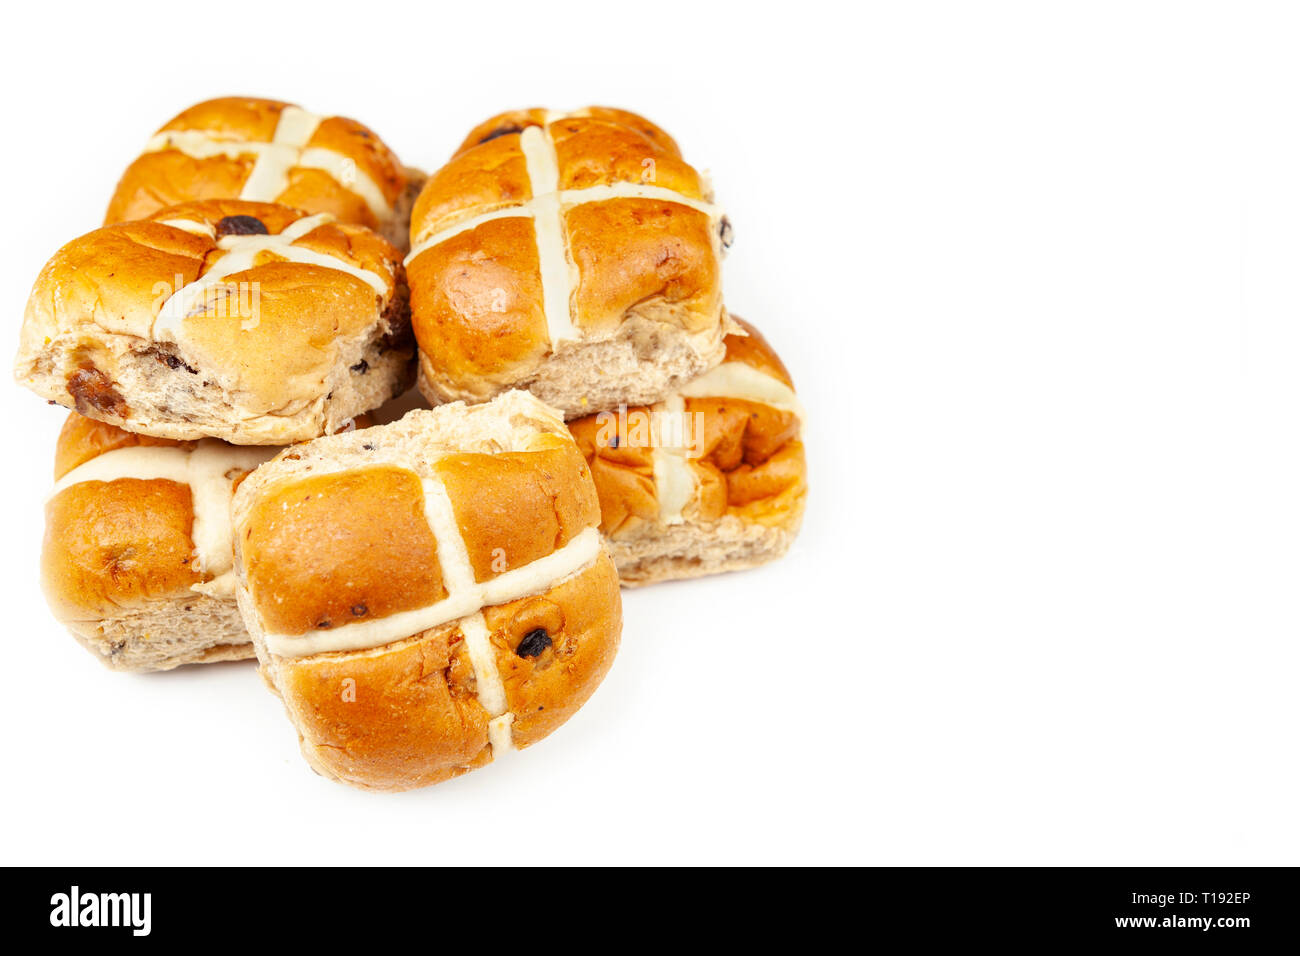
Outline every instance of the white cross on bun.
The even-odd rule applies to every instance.
[[[146,218],[165,207],[195,200],[235,198],[286,205],[312,213],[329,213],[339,221],[367,226],[383,235],[399,249],[405,249],[411,208],[425,175],[403,165],[376,133],[350,118],[317,115],[282,101],[245,97],[223,97],[196,104],[170,120],[148,142],[143,152],[125,171],[108,206],[105,225]]]
[[[79,641],[111,669],[131,671],[167,670],[179,665],[251,658],[255,654],[235,600],[231,503],[237,484],[281,449],[273,446],[236,446],[214,439],[179,441],[133,433],[71,412],[63,425],[56,447],[54,485],[45,505],[46,526],[41,556],[42,587],[53,613]],[[362,415],[347,428],[367,427],[369,419]]]
[[[525,392],[510,392],[487,404],[412,411],[396,422],[289,447],[240,483],[233,506],[239,603],[267,680],[283,700],[309,763],[325,776],[364,788],[399,790],[435,784],[539,741],[567,720],[593,692],[612,663],[622,626],[617,573],[598,529],[599,509],[588,467],[557,412]]]
[[[600,413],[568,423],[591,468],[600,499],[603,532],[607,535],[623,584],[635,585],[750,568],[781,556],[789,547],[801,524],[807,487],[801,430],[804,414],[787,370],[773,349],[754,327],[736,318],[742,329],[727,337],[724,363],[686,383],[657,405]]]
[[[277,451],[273,448],[241,448],[211,439],[183,442],[138,435],[73,413],[66,420],[57,443],[54,489],[46,503],[46,528],[41,560],[43,590],[57,619],[107,666],[120,670],[166,670],[182,664],[249,658],[254,653],[234,600],[232,544],[229,511],[235,482]]]

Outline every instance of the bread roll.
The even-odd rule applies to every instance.
[[[238,447],[213,439],[184,442],[136,434],[72,413],[65,422],[56,445],[55,486],[46,503],[46,528],[41,560],[43,590],[55,615],[79,641],[113,669],[132,671],[166,670],[184,664],[253,658],[254,651],[236,605],[230,508],[235,488],[251,470],[281,450],[275,447]],[[346,429],[366,427],[370,421],[362,415]]]
[[[571,418],[616,405],[652,402],[722,360],[722,338],[729,327],[720,289],[720,260],[730,229],[705,178],[684,162],[672,138],[635,113],[591,107],[569,114],[533,109],[500,115],[478,127],[449,163],[429,178],[413,210],[408,264],[414,327],[420,347],[419,387],[431,402],[484,400],[512,387],[526,388]]]
[[[592,694],[613,661],[622,625],[616,571],[598,532],[599,508],[587,465],[556,412],[524,392],[511,392],[488,404],[413,411],[397,422],[289,448],[240,484],[234,503],[238,600],[268,682],[283,699],[309,764],[325,776],[363,788],[399,790],[435,784],[540,740],[565,721]]]
[[[194,105],[165,124],[148,142],[142,154],[125,171],[110,202],[105,219],[105,225],[147,218],[165,207],[195,200],[230,199],[280,203],[312,213],[329,213],[341,222],[358,224],[379,232],[400,249],[406,249],[411,205],[425,176],[417,170],[406,168],[375,133],[350,118],[317,116],[289,103],[260,98],[223,97]]]
[[[42,269],[27,305],[16,366],[17,380],[43,397],[101,421],[152,436],[186,440],[213,437],[239,444],[284,444],[325,434],[401,392],[411,382],[413,354],[405,284],[398,253],[385,239],[363,228],[277,205],[215,199],[170,207],[144,220],[100,228],[64,246]]]
[[[588,416],[568,424],[591,469],[601,503],[601,528],[608,538],[623,584],[636,585],[752,567],[783,555],[798,530],[806,497],[806,469],[801,435],[802,411],[783,363],[756,329],[737,319],[743,330],[726,338],[727,356],[721,365],[681,387],[663,403]]]
[[[272,456],[278,448],[236,447],[212,439],[184,442],[138,435],[73,413],[66,419],[57,444],[54,489],[46,504],[46,527],[41,559],[43,589],[55,615],[83,645],[113,669],[138,671],[165,670],[182,664],[253,657],[253,649],[235,604],[230,507],[234,484],[254,467]]]

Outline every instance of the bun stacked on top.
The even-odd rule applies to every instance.
[[[510,388],[526,388],[571,418],[623,403],[651,403],[723,359],[723,337],[731,327],[721,300],[720,264],[728,227],[705,178],[684,161],[674,141],[650,122],[624,111],[592,108],[571,113],[530,110],[502,114],[477,127],[447,165],[431,175],[415,204],[407,263],[416,336],[421,345],[419,386],[429,401],[481,401]]]
[[[16,371],[19,381],[43,397],[98,420],[147,435],[185,440],[212,437],[239,444],[283,444],[332,432],[347,420],[375,408],[409,386],[412,354],[406,286],[397,249],[368,229],[288,207],[235,200],[206,200],[168,207],[140,220],[103,227],[68,243],[44,266],[30,297],[23,322]]]

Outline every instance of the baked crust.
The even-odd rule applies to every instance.
[[[437,553],[436,541],[423,516],[424,501],[419,478],[412,470],[378,466],[305,477],[301,480],[281,483],[256,500],[245,520],[242,547],[245,579],[256,598],[261,626],[278,633],[296,634],[419,608],[447,597]]]
[[[596,562],[578,574],[558,583],[548,592],[487,609],[485,616],[511,711],[515,716],[512,729],[515,747],[524,748],[540,740],[561,726],[587,701],[611,667],[617,647],[617,635],[622,627],[618,575],[611,557],[602,553]],[[522,657],[515,651],[525,636],[538,627],[546,628],[554,643],[536,657]]]
[[[542,126],[549,121],[552,112],[541,107],[521,110],[505,111],[481,123],[469,133],[454,155],[458,156],[472,148],[511,133],[521,133],[527,126]],[[576,117],[587,117],[608,122],[633,130],[653,143],[661,153],[680,158],[680,148],[670,135],[647,119],[635,113],[615,108],[594,106],[573,111],[570,115]]]
[[[56,443],[54,477],[57,482],[74,468],[104,453],[121,448],[147,446],[193,448],[194,443],[154,437],[132,432],[71,412],[65,420]]]
[[[329,213],[340,221],[364,226],[383,234],[398,248],[405,246],[411,202],[424,178],[418,170],[408,169],[373,131],[353,120],[342,117],[316,117],[289,103],[264,98],[226,97],[201,102],[183,111],[159,129],[144,152],[124,170],[105,215],[105,225],[147,218],[165,207],[198,200],[238,198],[283,204],[313,213]],[[274,159],[284,171],[281,176],[250,179],[260,158],[277,138],[280,129],[280,147]],[[332,168],[322,169],[312,163],[324,163]],[[280,126],[288,110],[289,120]]]
[[[696,425],[690,436],[690,452],[676,467],[688,469],[690,489],[676,514],[665,503],[665,462],[653,427],[637,427],[669,412],[665,405],[628,408],[621,418],[611,413],[590,415],[568,424],[591,469],[601,508],[601,530],[608,538],[623,584],[635,585],[752,567],[783,555],[799,529],[806,496],[806,464],[801,435],[802,411],[793,401],[792,381],[778,355],[754,327],[736,318],[743,331],[727,336],[727,358],[717,370],[685,386],[690,395],[677,395],[680,410]],[[753,380],[728,375],[732,365],[743,366],[763,375],[749,398],[734,395]],[[779,388],[764,387],[764,380],[779,384]],[[722,394],[712,394],[712,381]]]
[[[560,726],[592,693],[612,663],[622,626],[617,572],[595,529],[600,513],[589,470],[557,413],[526,393],[511,392],[488,404],[413,411],[395,423],[314,441],[288,449],[241,484],[234,501],[238,598],[269,684],[283,699],[310,765],[324,775],[360,787],[391,790],[426,786],[485,765],[503,748],[527,747]]]
[[[167,464],[192,454],[199,444],[142,436],[71,413],[63,425],[56,447],[55,480],[70,479],[48,499],[41,562],[42,586],[54,616],[107,665],[120,670],[164,670],[188,663],[249,658],[255,654],[238,614],[231,580],[228,589],[213,583],[233,558],[228,540],[225,561],[207,569],[193,542],[194,494],[188,482],[164,478],[130,477],[132,472],[147,473],[138,463],[127,464],[119,473],[107,469],[78,482],[73,470],[117,451],[136,448],[169,449]],[[228,480],[231,487],[248,471],[233,461]],[[225,490],[227,508],[232,487]],[[219,488],[202,494],[221,494]]]
[[[657,401],[683,382],[717,364],[723,355],[722,337],[730,327],[720,292],[720,262],[727,225],[703,177],[683,161],[675,143],[653,123],[625,111],[594,107],[562,115],[534,109],[501,114],[476,128],[449,163],[430,177],[414,207],[411,224],[412,253],[407,259],[415,334],[421,346],[419,385],[430,402],[482,401],[513,387],[527,388],[571,418],[598,408]]]
[[[46,527],[41,559],[43,589],[55,617],[110,667],[123,670],[164,670],[184,664],[252,658],[255,654],[235,600],[230,506],[234,491],[255,466],[275,454],[276,448],[241,448],[213,440],[181,441],[140,435],[73,413],[65,420],[56,446],[54,476],[56,485],[46,504]],[[352,425],[367,428],[371,420],[361,415]]]
[[[599,510],[587,463],[573,443],[556,441],[554,447],[540,446],[526,452],[452,454],[440,458],[431,469],[448,492],[477,582],[487,582],[508,571],[531,563],[568,544],[585,529],[599,523]]]
[[[145,220],[101,228],[64,246],[43,268],[27,304],[16,367],[17,379],[38,394],[92,418],[148,435],[185,440],[209,436],[241,444],[284,444],[335,431],[349,419],[378,406],[410,385],[412,356],[406,290],[398,250],[367,229],[281,206],[215,199],[170,207]]]
[[[453,626],[432,629],[374,651],[321,654],[297,659],[278,658],[263,665],[299,734],[303,753],[311,767],[324,776],[364,789],[407,790],[439,783],[491,763],[495,756],[488,734],[489,716],[476,697],[474,673],[460,628]],[[617,575],[612,560],[603,553],[595,564],[542,595],[487,610],[485,614],[513,720],[514,747],[527,747],[553,732],[585,703],[613,664],[621,622]],[[553,633],[554,644],[534,663],[516,655],[518,622],[539,608],[557,610],[562,624]]]
[[[114,615],[121,609],[135,609],[152,602],[186,596],[201,579],[192,566],[194,546],[190,536],[192,517],[191,491],[188,485],[168,480],[123,479],[107,482],[91,482],[74,485],[55,495],[46,506],[46,535],[42,559],[43,575],[52,610],[65,622],[92,622]]]

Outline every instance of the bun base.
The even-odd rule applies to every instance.
[[[785,555],[798,530],[798,518],[789,526],[769,526],[743,521],[733,515],[727,515],[715,524],[703,525],[689,522],[657,528],[654,533],[636,537],[608,539],[623,587],[637,587],[664,581],[685,579],[753,568]]]
[[[195,594],[166,601],[160,601],[111,619],[95,622],[68,622],[67,627],[74,637],[112,670],[132,672],[166,671],[187,664],[252,659],[255,652],[234,600]]]
[[[424,349],[420,352],[418,389],[433,406],[455,401],[482,402],[512,388],[524,389],[562,413],[567,421],[604,409],[655,404],[695,377],[718,365],[726,355],[722,333],[732,327],[724,316],[723,329],[703,335],[692,335],[654,315],[629,314],[611,338],[562,343],[535,371],[520,380],[496,386],[480,378],[457,387],[439,374]]]

